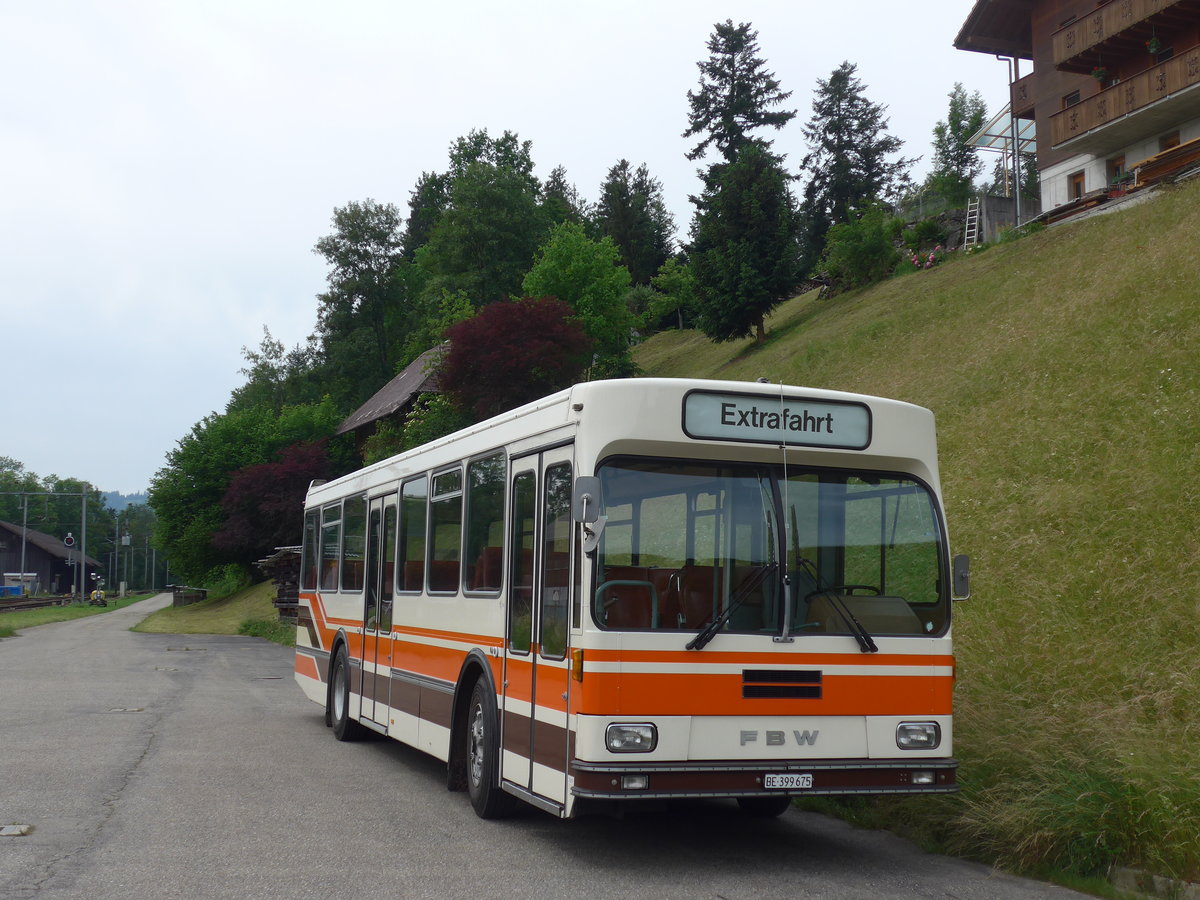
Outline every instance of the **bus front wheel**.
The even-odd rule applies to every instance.
[[[465,731],[467,780],[468,793],[477,815],[485,819],[501,817],[511,812],[515,805],[515,798],[505,793],[499,785],[498,772],[499,755],[496,698],[481,678],[472,690]]]
[[[360,739],[365,731],[361,725],[350,716],[350,670],[345,645],[338,646],[330,674],[329,697],[327,707],[327,721],[332,725],[335,737],[340,741],[351,741]]]

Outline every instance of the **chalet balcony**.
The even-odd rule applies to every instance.
[[[1084,16],[1061,28],[1052,34],[1052,49],[1055,66],[1060,70],[1088,74],[1096,67],[1135,55],[1147,55],[1146,44],[1156,33],[1172,32],[1178,27],[1191,28],[1200,16],[1200,0],[1110,0]]]
[[[1051,145],[1057,149],[1068,143],[1070,148],[1085,152],[1103,152],[1155,133],[1183,120],[1200,116],[1200,46],[1194,46],[1175,57],[1107,88],[1099,93],[1050,116]]]
[[[1012,115],[1016,118],[1034,118],[1035,98],[1034,90],[1035,74],[1031,73],[1019,79],[1010,85],[1010,101]]]

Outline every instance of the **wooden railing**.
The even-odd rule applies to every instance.
[[[1114,36],[1172,6],[1180,0],[1110,0],[1092,12],[1053,33],[1052,40],[1054,63],[1059,66]]]
[[[1010,86],[1010,98],[1012,115],[1017,118],[1032,117],[1035,105],[1034,84],[1036,74],[1032,73],[1019,79]]]
[[[1200,47],[1194,47],[1177,56],[1110,87],[1050,117],[1051,145],[1056,146],[1131,113],[1155,103],[1183,89],[1200,83]]]

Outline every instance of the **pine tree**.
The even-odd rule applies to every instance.
[[[731,163],[715,165],[709,174],[703,196],[697,199],[698,209],[692,228],[690,258],[697,294],[698,327],[711,339],[724,342],[754,334],[760,342],[765,339],[764,320],[767,313],[790,294],[798,279],[796,233],[797,219],[787,173],[782,168],[781,161],[758,142],[744,143]]]
[[[748,141],[751,130],[766,126],[781,128],[796,115],[794,110],[770,110],[789,98],[792,92],[782,92],[774,74],[764,69],[765,61],[758,56],[757,34],[747,22],[734,26],[730,19],[723,24],[717,23],[708,42],[709,60],[697,63],[701,76],[699,90],[687,94],[690,106],[689,125],[682,137],[702,136],[702,140],[686,155],[691,161],[701,158],[713,143],[727,162],[732,162],[740,148]]]
[[[801,211],[802,227],[802,261],[806,270],[814,266],[824,248],[825,236],[830,226],[846,222],[875,203],[896,193],[908,182],[907,173],[915,159],[891,159],[900,149],[903,141],[887,133],[886,106],[873,103],[865,97],[865,87],[855,75],[858,67],[845,61],[825,80],[818,80],[811,118],[803,129],[810,150],[800,166],[808,177]]]
[[[674,221],[665,204],[661,183],[650,175],[648,168],[644,163],[633,172],[629,161],[622,159],[610,169],[602,186],[595,219],[600,234],[611,238],[632,278],[634,284],[646,285],[671,254]]]
[[[580,223],[586,222],[589,217],[589,204],[581,196],[575,186],[568,181],[565,166],[559,165],[553,169],[542,187],[541,204],[547,222],[552,226],[565,221]]]

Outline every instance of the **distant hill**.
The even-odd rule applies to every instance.
[[[1047,865],[1101,873],[1112,861],[1183,877],[1200,877],[1200,769],[1193,758],[1200,731],[1200,346],[1200,185],[1199,181],[1167,189],[1145,204],[1052,229],[829,300],[808,294],[781,305],[768,322],[768,341],[713,344],[696,332],[662,332],[638,347],[634,357],[648,375],[782,380],[786,383],[891,396],[929,407],[937,414],[942,478],[953,550],[973,556],[973,598],[954,609],[958,671],[955,755],[961,759],[962,794],[943,800],[881,804],[890,819],[931,827],[943,846],[1013,866]]]
[[[108,508],[117,512],[122,511],[127,507],[133,505],[143,505],[147,503],[148,498],[148,494],[144,492],[135,494],[123,494],[119,492],[103,492],[102,495]]]

